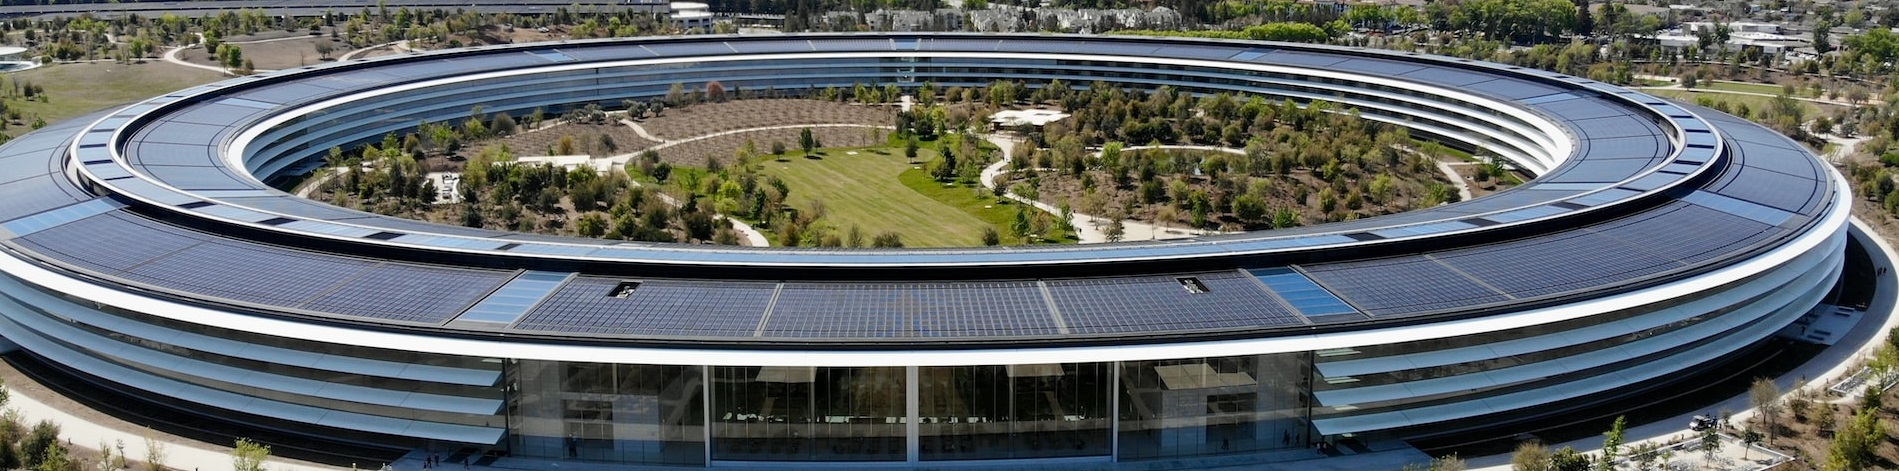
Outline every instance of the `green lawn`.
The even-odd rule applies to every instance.
[[[1732,107],[1744,104],[1750,109],[1757,110],[1769,108],[1774,97],[1713,92],[1703,92],[1683,90],[1644,90],[1645,93],[1681,100],[1693,104],[1700,98],[1706,97],[1717,102],[1725,101]],[[1817,116],[1823,110],[1822,106],[1811,102],[1801,101],[1801,105],[1809,117]],[[1832,111],[1835,107],[1827,104],[1825,111]]]
[[[898,175],[903,185],[918,193],[931,198],[943,204],[957,208],[996,227],[1002,244],[1007,245],[1021,244],[1021,238],[1015,237],[1009,228],[1014,224],[1016,211],[1025,206],[1012,200],[998,201],[987,188],[978,189],[957,184],[946,185],[936,181],[923,169],[910,169]],[[1066,243],[1076,243],[1076,239],[1071,236],[1064,240],[1043,242]],[[1041,211],[1032,207],[1026,207],[1030,211]]]
[[[825,220],[842,232],[856,225],[868,236],[885,231],[897,231],[907,247],[981,246],[982,228],[996,226],[957,205],[948,204],[907,187],[900,175],[912,169],[899,147],[821,149],[813,160],[791,152],[784,160],[761,160],[762,173],[777,176],[786,182],[791,191],[789,205],[799,208],[810,208],[813,200],[822,200],[826,208]],[[934,151],[926,148],[919,152],[919,161],[926,162],[937,157]],[[949,192],[974,193],[967,188],[953,188]],[[915,167],[928,167],[922,162]]]
[[[1720,90],[1777,95],[1783,92],[1780,85],[1727,81],[1703,81],[1697,88]],[[1800,96],[1797,89],[1794,96]]]
[[[211,71],[180,66],[149,59],[146,63],[130,64],[102,62],[49,65],[4,76],[9,86],[23,82],[43,86],[49,99],[45,102],[7,99],[8,108],[21,110],[24,122],[31,123],[36,115],[49,123],[53,123],[94,111],[143,100],[179,90],[224,79],[224,75]],[[30,129],[24,126],[9,127],[6,133],[13,135],[22,134]]]

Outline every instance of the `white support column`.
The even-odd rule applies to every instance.
[[[1120,377],[1122,369],[1121,362],[1111,362],[1109,365],[1111,369],[1109,378],[1110,388],[1110,407],[1109,416],[1111,425],[1110,430],[1110,441],[1111,445],[1110,460],[1119,462],[1119,445],[1120,437],[1119,430],[1121,418],[1120,400],[1123,394],[1123,385]]]
[[[712,430],[716,424],[712,409],[713,405],[711,384],[713,383],[712,370],[711,366],[701,365],[702,383],[702,404],[703,414],[702,418],[703,428],[703,446],[704,462],[709,466],[712,460]]]
[[[920,387],[919,383],[920,373],[920,366],[906,366],[906,412],[905,428],[906,438],[907,462],[916,463],[920,460]]]

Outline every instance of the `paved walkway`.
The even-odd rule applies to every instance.
[[[1795,380],[1807,379],[1806,388],[1822,393],[1831,384],[1851,374],[1855,358],[1867,356],[1885,342],[1888,331],[1899,324],[1899,315],[1894,315],[1895,289],[1899,289],[1899,278],[1889,269],[1886,274],[1877,277],[1878,295],[1872,301],[1858,325],[1837,343],[1800,366],[1774,379],[1777,386],[1787,393],[1792,393]],[[1744,393],[1717,403],[1707,405],[1696,411],[1646,424],[1635,425],[1626,430],[1624,450],[1643,442],[1663,444],[1693,436],[1694,432],[1685,429],[1693,415],[1735,410],[1730,419],[1733,423],[1744,423],[1753,418],[1756,411],[1751,408],[1748,393]],[[1870,254],[1875,267],[1891,267],[1898,256],[1888,241],[1880,237],[1858,218],[1854,218],[1851,232],[1873,242],[1879,250]],[[1509,454],[1466,458],[1470,469],[1488,471],[1510,471]],[[1602,438],[1597,436],[1564,443],[1548,444],[1552,450],[1566,446],[1588,453],[1600,452]]]
[[[350,51],[338,57],[335,61],[340,62],[354,59],[358,56],[380,48],[389,47],[401,52],[411,52],[414,50],[409,47],[410,40],[402,40],[398,41],[390,42],[370,46]]]
[[[1473,193],[1470,188],[1470,183],[1461,175],[1457,172],[1452,163],[1447,162],[1440,160],[1434,160],[1435,165],[1457,189],[1460,197],[1459,201],[1468,201],[1474,199]]]

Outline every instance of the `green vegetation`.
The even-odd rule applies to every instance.
[[[927,195],[918,188],[942,187],[904,158],[902,147],[828,148],[816,150],[810,156],[763,161],[759,174],[781,178],[793,191],[788,203],[804,212],[818,213],[825,227],[818,229],[817,240],[832,232],[846,233],[854,228],[886,229],[900,235],[905,246],[922,247],[979,246],[983,228],[996,226],[955,204],[941,201],[952,195],[936,190]],[[940,157],[935,149],[925,147],[918,151],[918,162],[928,165]],[[969,190],[952,188],[949,193],[974,194]],[[899,178],[906,173],[925,177]]]
[[[1355,111],[1327,102],[1268,101],[1267,97],[1224,94],[1197,96],[1165,87],[1153,91],[1123,90],[1101,83],[1072,88],[1058,79],[1034,93],[1072,113],[1072,117],[1052,123],[1039,131],[1021,129],[1041,146],[1019,150],[1008,175],[1013,192],[1042,202],[1071,204],[1076,212],[1117,220],[1130,218],[1168,226],[1241,230],[1288,227],[1392,213],[1457,201],[1456,187],[1445,183],[1433,160],[1442,155],[1443,147],[1413,140],[1405,130],[1360,119]],[[1125,150],[1125,144],[1210,146],[1244,150],[1238,153],[1197,150]],[[1485,178],[1504,176],[1501,167]]]
[[[1322,43],[1345,32],[1349,27],[1343,22],[1328,23],[1325,28],[1308,23],[1286,22],[1277,22],[1250,26],[1237,31],[1223,30],[1190,30],[1186,31],[1166,30],[1125,30],[1111,31],[1106,34],[1150,36],[1169,36],[1232,39]]]
[[[1720,90],[1771,95],[1790,94],[1800,97],[1799,90],[1778,85],[1729,81],[1708,81],[1700,84],[1700,88],[1715,90]]]
[[[31,122],[56,122],[110,107],[138,101],[222,79],[222,75],[210,71],[154,62],[139,64],[96,63],[50,65],[8,75],[0,83],[5,99],[2,109],[13,126],[0,127],[8,135],[16,136],[32,130]]]
[[[265,463],[271,455],[271,447],[245,438],[237,438],[232,451],[233,471],[267,471]]]
[[[1785,96],[1765,96],[1728,93],[1662,89],[1644,91],[1654,95],[1686,101],[1760,122],[1786,134],[1797,136],[1801,134],[1799,124],[1805,123],[1808,116],[1821,116],[1839,108],[1831,105],[1822,105]],[[1781,116],[1787,116],[1792,122],[1777,122]],[[1780,91],[1776,86],[1776,94]]]

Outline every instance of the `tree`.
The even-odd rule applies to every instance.
[[[1824,468],[1830,471],[1857,471],[1866,469],[1875,459],[1875,450],[1884,436],[1884,432],[1873,409],[1863,409],[1855,418],[1835,434]]]
[[[1746,459],[1753,446],[1761,442],[1763,438],[1763,434],[1757,431],[1749,429],[1742,432],[1741,439],[1744,445],[1742,459]]]
[[[900,248],[904,247],[900,234],[892,231],[884,231],[872,237],[871,246],[877,248]]]
[[[1546,447],[1536,441],[1522,442],[1512,454],[1511,461],[1511,466],[1514,471],[1550,471],[1551,453]]]
[[[1698,442],[1696,448],[1704,454],[1704,462],[1710,462],[1714,461],[1714,457],[1721,447],[1721,438],[1720,431],[1725,421],[1718,423],[1714,426],[1707,427],[1699,432]]]
[[[1692,89],[1698,85],[1699,73],[1691,71],[1680,78],[1680,83],[1683,88]]]
[[[1550,465],[1549,471],[1588,471],[1591,466],[1590,456],[1568,447],[1563,447],[1552,454],[1549,461]]]
[[[34,471],[78,471],[78,466],[70,458],[67,450],[63,444],[56,441],[49,444],[38,460],[38,465],[34,467]]]
[[[799,145],[806,157],[810,157],[811,153],[820,145],[819,141],[814,135],[810,127],[801,128],[799,135]]]
[[[113,453],[113,449],[108,442],[101,440],[97,449],[100,454],[99,458],[94,464],[95,471],[113,471],[120,468],[114,465],[118,456]]]
[[[167,455],[166,445],[158,441],[152,436],[145,437],[146,458],[144,462],[144,471],[165,471]]]
[[[1618,416],[1612,424],[1610,430],[1604,433],[1605,437],[1602,448],[1602,455],[1596,468],[1599,471],[1613,471],[1616,466],[1615,461],[1625,438],[1626,420],[1624,416]]]
[[[1755,409],[1758,420],[1758,424],[1770,438],[1776,433],[1777,423],[1776,419],[1779,412],[1780,397],[1782,392],[1772,379],[1764,377],[1757,377],[1751,385],[1749,391],[1749,397],[1750,405]]]
[[[981,239],[984,246],[995,246],[1000,244],[1000,235],[996,228],[992,226],[985,226],[981,233]]]
[[[233,471],[267,471],[265,462],[270,456],[270,446],[255,442],[245,438],[237,438],[232,454]]]
[[[20,452],[24,459],[24,467],[38,469],[49,448],[59,442],[58,436],[61,428],[56,424],[48,420],[41,420],[33,426],[30,432],[20,442]]]

